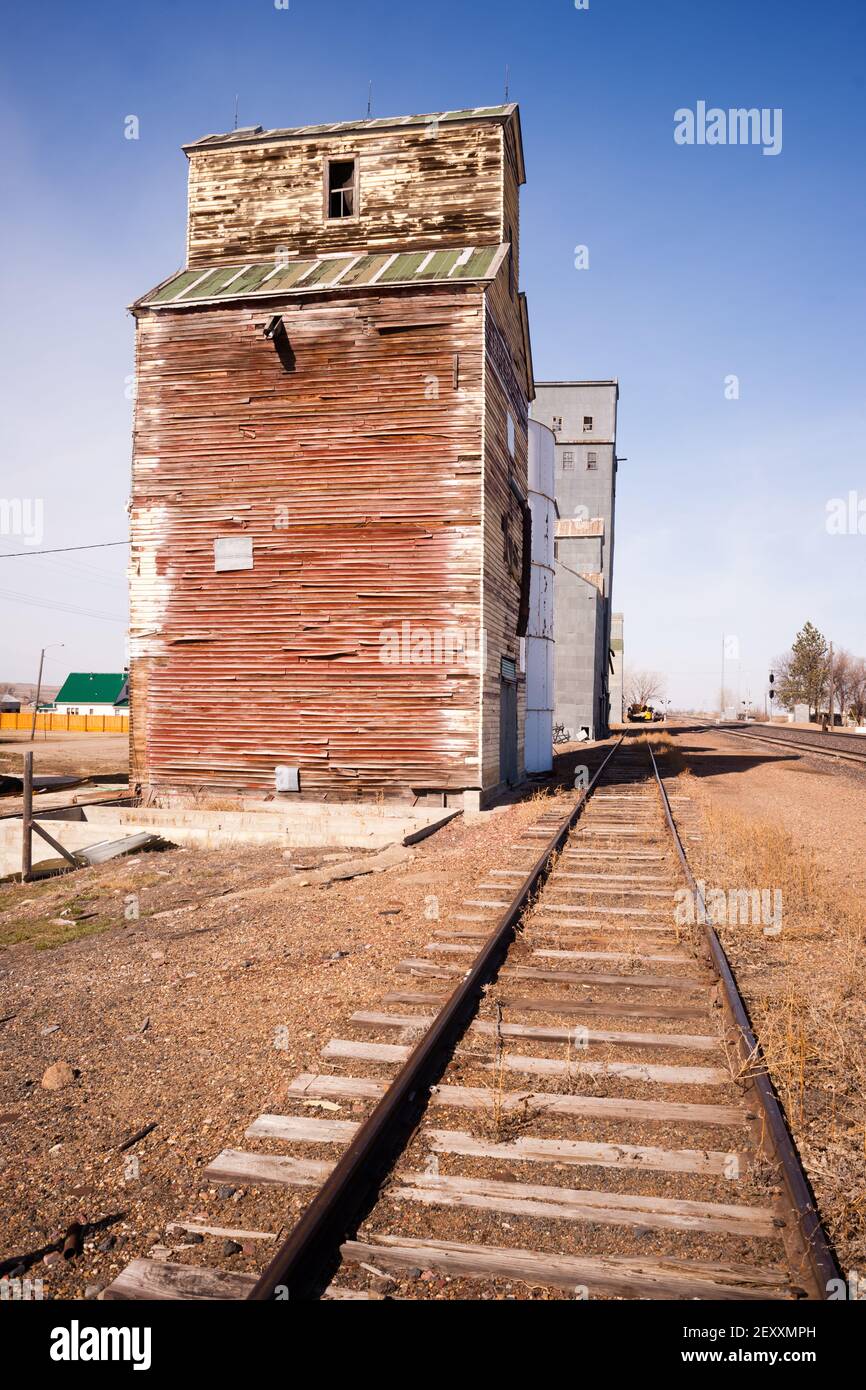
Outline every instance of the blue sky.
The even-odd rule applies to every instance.
[[[827,535],[826,502],[854,491],[866,499],[866,407],[862,57],[866,43],[866,6],[856,0],[591,0],[587,11],[566,0],[413,3],[292,0],[287,11],[266,0],[190,0],[75,6],[51,1],[7,12],[0,66],[3,198],[0,498],[44,498],[44,547],[111,541],[125,536],[130,451],[132,324],[124,306],[183,262],[186,165],[180,143],[233,126],[236,93],[240,124],[279,126],[364,116],[370,79],[377,116],[448,109],[501,101],[508,64],[511,96],[521,104],[528,177],[522,204],[522,282],[528,294],[537,377],[620,378],[620,468],[614,601],[625,612],[627,664],[664,670],[675,703],[707,703],[716,699],[722,633],[737,635],[743,660],[730,668],[731,686],[762,696],[768,659],[787,646],[808,617],[840,645],[866,655],[865,535]],[[32,679],[42,644],[63,641],[45,669],[55,682],[69,669],[115,668],[123,662],[124,550],[0,560],[0,680]],[[775,158],[752,146],[682,147],[673,143],[674,111],[703,100],[716,107],[782,108],[784,148]],[[574,269],[576,245],[589,246],[589,270]],[[124,139],[124,119],[139,117],[140,139]],[[15,535],[0,537],[0,551],[28,550]],[[740,398],[725,399],[725,377],[739,376]],[[36,602],[86,609],[91,616],[35,606]]]

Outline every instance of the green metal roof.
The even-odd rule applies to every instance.
[[[69,675],[55,698],[55,703],[90,704],[114,704],[118,697],[127,679],[126,673],[84,673],[76,672]]]
[[[295,139],[368,130],[372,131],[438,124],[447,124],[485,120],[505,120],[518,110],[516,102],[508,104],[423,114],[363,119],[298,127],[265,129],[260,126],[246,127],[223,133],[211,134],[184,145],[183,149],[188,152],[218,146]]]
[[[490,281],[495,277],[509,249],[507,244],[489,246],[441,249],[433,251],[357,252],[326,256],[188,269],[179,272],[137,301],[133,308],[172,308],[253,298],[370,287],[442,284],[460,281]]]

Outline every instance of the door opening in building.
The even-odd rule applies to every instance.
[[[500,693],[500,781],[513,786],[518,780],[518,722],[516,664],[512,659],[503,658],[501,662]]]

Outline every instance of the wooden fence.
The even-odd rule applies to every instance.
[[[48,731],[67,731],[105,733],[127,733],[129,729],[129,715],[79,715],[39,712],[36,718],[36,729]],[[34,713],[25,711],[20,713],[0,713],[0,729],[30,730]]]

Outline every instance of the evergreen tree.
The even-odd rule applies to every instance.
[[[828,645],[824,637],[808,620],[793,644],[786,674],[786,686],[783,698],[785,704],[799,702],[807,704],[811,715],[817,720],[828,687],[829,667]]]

